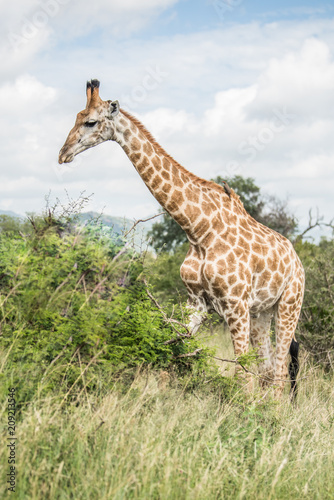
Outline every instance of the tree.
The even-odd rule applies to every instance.
[[[328,369],[334,369],[334,259],[334,240],[329,240],[323,239],[318,245],[308,242],[299,241],[297,244],[297,250],[304,266],[306,277],[306,286],[303,306],[299,324],[299,336],[305,349],[310,352],[314,359],[319,362]]]
[[[19,233],[19,231],[23,229],[22,228],[23,224],[20,218],[11,216],[5,214],[1,214],[0,217],[0,234],[3,233]]]
[[[245,178],[239,175],[226,179],[226,181],[240,197],[246,210],[254,219],[289,238],[293,237],[297,229],[297,221],[294,216],[290,214],[287,208],[287,203],[273,196],[268,197],[262,194],[260,189],[255,183],[253,178]],[[158,251],[175,252],[176,248],[187,241],[186,234],[181,228],[166,212],[161,222],[154,223],[149,234],[153,241],[153,247]],[[212,181],[220,185],[224,185],[224,180],[219,176]]]
[[[148,236],[152,239],[152,244],[156,251],[160,251],[161,250],[165,252],[175,251],[177,247],[187,242],[186,234],[182,229],[167,212],[163,216],[162,222],[157,222],[152,225],[152,229],[148,232]]]
[[[146,365],[165,370],[170,369],[184,372],[196,363],[203,367],[204,358],[189,354],[199,349],[198,339],[192,338],[184,342],[178,341],[175,325],[167,320],[164,312],[157,306],[143,277],[143,256],[130,249],[125,240],[120,241],[110,228],[103,227],[96,221],[84,227],[69,223],[67,210],[56,219],[53,214],[30,217],[28,224],[33,230],[26,234],[12,230],[0,233],[0,293],[1,297],[0,320],[1,324],[0,349],[3,358],[2,375],[20,394],[20,406],[53,390],[69,393],[73,387],[87,391],[101,389],[104,383],[109,387],[111,373]],[[173,319],[183,321],[182,309],[178,307],[173,310]],[[180,325],[177,332],[186,335],[187,331]],[[25,377],[16,369],[18,365],[22,367]],[[87,379],[82,376],[87,372]]]
[[[245,178],[239,175],[235,175],[234,177],[227,178],[226,181],[231,188],[238,194],[246,210],[254,219],[258,220],[262,213],[265,204],[259,188],[255,183],[253,178]],[[212,180],[218,184],[223,186],[223,179],[219,176]]]
[[[187,251],[187,245],[186,243],[176,246],[173,254],[166,252],[161,252],[156,258],[152,255],[146,258],[146,271],[150,278],[150,283],[154,288],[154,292],[158,300],[162,302],[165,305],[172,300],[174,304],[180,301],[182,302],[186,301],[188,294],[186,289],[181,279],[180,272],[180,268]]]
[[[287,201],[282,200],[274,196],[268,197],[263,209],[259,216],[254,218],[266,226],[276,231],[289,239],[293,240],[296,234],[298,227],[298,222],[296,218],[288,211],[287,206]]]

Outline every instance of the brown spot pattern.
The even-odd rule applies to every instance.
[[[292,246],[285,238],[255,221],[246,212],[239,198],[232,189],[229,197],[223,187],[197,177],[178,164],[155,140],[140,122],[123,110],[120,114],[120,124],[123,128],[124,149],[147,185],[156,198],[170,213],[187,233],[190,243],[190,250],[181,268],[181,276],[189,292],[189,302],[200,311],[214,309],[228,322],[236,354],[246,353],[250,339],[269,351],[270,346],[269,333],[271,314],[276,313],[275,321],[277,345],[275,356],[272,350],[267,362],[266,370],[273,373],[277,387],[281,390],[287,352],[298,321],[304,289],[304,275],[301,264]],[[86,117],[87,111],[77,118],[78,123]],[[75,143],[77,139],[73,135],[71,140]],[[92,135],[93,142],[99,140]],[[99,105],[103,110],[103,100]],[[252,315],[257,318],[250,321]],[[98,136],[103,133],[103,127]]]

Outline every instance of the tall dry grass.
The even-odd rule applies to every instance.
[[[220,399],[208,382],[188,392],[187,384],[169,376],[166,372],[138,372],[131,386],[126,388],[120,381],[110,387],[110,393],[102,397],[82,394],[77,401],[61,406],[58,399],[36,402],[25,409],[17,425],[17,480],[15,498],[22,499],[150,499],[300,499],[334,499],[334,424],[333,379],[305,363],[302,370],[298,404],[290,405],[287,395],[281,403],[260,399],[260,393],[247,397],[237,392],[230,400]],[[1,446],[1,476],[4,487],[8,467],[6,446]],[[4,426],[6,419],[6,405],[2,404],[1,421]]]

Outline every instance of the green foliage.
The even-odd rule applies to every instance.
[[[293,237],[297,229],[297,221],[294,216],[289,213],[285,202],[273,196],[267,197],[262,194],[260,189],[255,183],[253,178],[245,178],[237,174],[236,176],[225,179],[229,186],[235,190],[243,203],[245,208],[250,215],[259,222],[271,228],[289,238]],[[174,251],[181,245],[187,241],[186,234],[176,222],[167,214],[164,214],[162,222],[158,222],[154,223],[149,234],[153,241],[153,245],[156,251],[162,251],[170,252]],[[223,185],[223,179],[219,176],[212,180],[218,184]]]
[[[196,356],[182,357],[203,346],[195,339],[166,344],[177,332],[164,320],[162,312],[149,297],[143,275],[149,274],[154,294],[164,302],[177,302],[176,297],[183,295],[178,269],[186,248],[176,248],[174,255],[162,253],[144,263],[142,257],[127,248],[125,240],[98,224],[77,228],[68,213],[57,219],[52,211],[40,216],[31,216],[29,221],[12,224],[7,219],[0,228],[0,397],[6,401],[8,387],[15,387],[18,409],[17,498],[83,498],[92,499],[195,498],[199,499],[224,498],[290,498],[292,494],[299,498],[332,498],[333,486],[334,435],[333,376],[318,369],[302,369],[298,406],[290,405],[287,400],[274,404],[261,393],[248,396],[243,392],[241,380],[231,377],[222,377],[219,371],[207,362],[206,349]],[[333,345],[334,241],[322,241],[319,246],[299,241],[297,249],[306,268],[307,286],[300,331],[303,344],[320,361],[330,367]],[[0,463],[2,478],[8,471],[8,450],[3,446],[0,451]],[[246,366],[258,360],[254,350],[238,359]],[[0,408],[0,420],[6,423],[7,409],[4,403]],[[220,340],[223,357],[234,357]],[[182,319],[182,308],[174,307],[174,318]]]
[[[73,386],[84,387],[88,390],[99,388],[110,371],[114,372],[144,364],[167,369],[187,370],[193,363],[206,364],[203,357],[178,358],[180,354],[185,354],[199,347],[195,339],[169,344],[164,342],[177,336],[171,325],[165,322],[161,312],[151,301],[142,278],[143,264],[141,257],[126,249],[119,237],[114,238],[111,231],[97,225],[76,229],[70,221],[55,219],[52,215],[47,217],[34,218],[31,222],[33,229],[30,235],[21,235],[14,232],[2,233],[0,239],[0,299],[1,349],[8,355],[2,371],[6,376],[9,384],[13,384],[19,389],[23,400],[30,400],[37,391],[45,393],[59,389],[69,390]],[[19,365],[26,376],[14,369]],[[181,319],[181,310],[174,313]]]
[[[255,183],[253,178],[245,178],[237,174],[236,176],[226,179],[227,182],[239,196],[246,210],[255,220],[276,231],[288,238],[292,238],[296,233],[298,225],[298,221],[289,211],[287,207],[287,202],[282,200],[275,196],[267,196],[261,193],[260,189]],[[213,180],[221,185],[222,179],[219,177]]]
[[[300,323],[300,337],[304,346],[318,362],[319,361],[328,368],[333,369],[334,365],[334,267],[334,240],[322,240],[319,245],[312,244],[308,242],[299,242],[297,250],[303,262],[306,274],[306,288]]]
[[[19,218],[13,217],[10,216],[5,214],[1,214],[0,217],[0,232],[5,234],[12,233],[17,233],[21,230],[22,226],[22,222]]]
[[[239,356],[238,357],[237,359],[241,366],[245,368],[249,368],[250,367],[254,364],[258,364],[262,361],[260,360],[258,352],[258,348],[250,348],[247,352]]]
[[[170,215],[166,212],[163,216],[162,222],[157,222],[153,224],[151,229],[148,234],[152,240],[152,245],[156,251],[161,251],[168,252],[175,251],[176,248],[183,244],[187,242],[186,234],[183,230],[174,220]]]
[[[188,246],[186,242],[182,245],[176,247],[174,253],[162,252],[154,258],[152,257],[146,264],[147,271],[150,276],[150,282],[153,286],[154,292],[158,299],[165,304],[172,300],[174,304],[180,302],[186,301],[188,294],[180,276],[180,268],[186,254]]]
[[[265,204],[262,196],[260,188],[256,185],[253,178],[246,178],[239,175],[235,175],[234,177],[230,177],[225,179],[229,186],[239,195],[241,200],[243,203],[246,210],[251,216],[257,220],[260,218]],[[213,179],[217,184],[223,185],[223,180],[219,175],[217,178]]]

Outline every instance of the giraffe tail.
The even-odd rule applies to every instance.
[[[299,352],[299,341],[298,343],[295,337],[294,337],[291,342],[289,351],[291,359],[289,366],[289,372],[291,383],[290,395],[292,400],[295,401],[298,392],[297,381],[297,377],[299,370],[299,362],[298,358]]]

